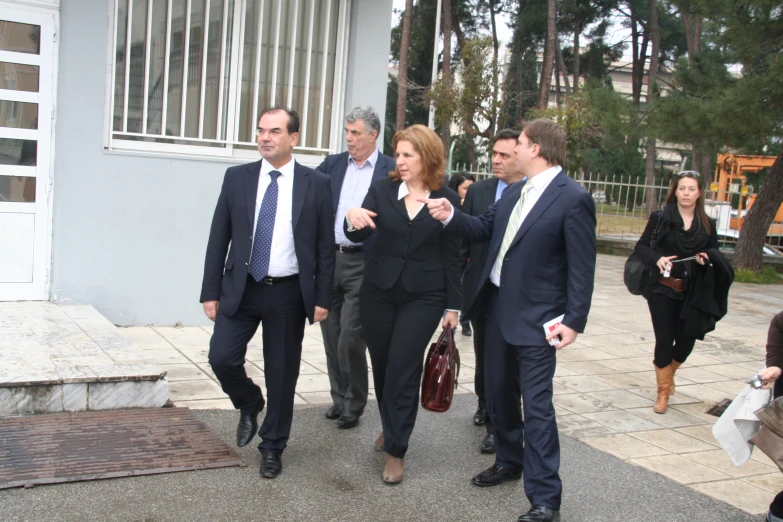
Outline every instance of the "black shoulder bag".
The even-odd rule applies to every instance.
[[[648,268],[637,254],[633,252],[626,261],[624,268],[624,283],[629,292],[634,295],[641,295],[644,286]],[[659,210],[656,226],[653,232],[650,245],[652,249],[655,247],[662,224],[662,216],[663,212]]]

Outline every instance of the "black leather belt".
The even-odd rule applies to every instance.
[[[335,244],[335,251],[350,254],[363,253],[364,249],[363,245],[347,245]]]
[[[273,285],[293,280],[298,279],[298,273],[293,275],[280,277],[275,277],[267,276],[261,279],[258,283],[269,285]]]

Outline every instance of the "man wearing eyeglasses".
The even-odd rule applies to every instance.
[[[226,172],[212,222],[207,248],[201,298],[206,315],[215,322],[209,350],[209,362],[223,389],[240,413],[236,444],[241,447],[250,443],[257,430],[262,440],[258,447],[262,454],[261,475],[265,478],[275,478],[282,470],[281,456],[290,434],[295,388],[299,373],[305,318],[312,323],[325,320],[330,307],[334,264],[334,228],[329,177],[296,163],[291,152],[298,142],[299,116],[295,111],[273,108],[261,112],[257,130],[257,144],[262,157],[261,161],[229,168]],[[266,402],[260,387],[248,377],[244,367],[247,345],[258,329],[262,325]],[[257,417],[266,404],[267,412],[259,431]]]

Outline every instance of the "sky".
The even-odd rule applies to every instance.
[[[513,35],[511,30],[508,26],[508,15],[503,15],[497,28],[498,32],[498,40],[503,44],[509,44]],[[617,42],[629,36],[629,31],[621,26],[618,19],[614,26],[614,30],[610,29],[609,33],[610,35],[609,42]],[[393,0],[393,8],[401,10],[405,8],[405,0]],[[631,59],[629,50],[626,50],[624,54],[623,59],[630,61]],[[397,15],[392,15],[392,28],[397,22]]]

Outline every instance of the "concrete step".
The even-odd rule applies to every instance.
[[[0,303],[0,415],[12,415],[74,411],[162,407],[168,401],[168,383],[165,372],[157,364],[149,364],[143,352],[116,327],[90,305],[61,305],[45,302]]]

